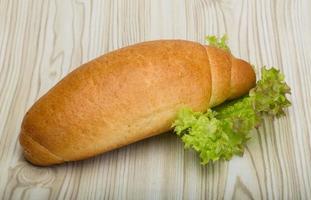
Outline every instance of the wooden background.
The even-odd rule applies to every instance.
[[[233,199],[311,199],[311,59],[311,0],[101,0],[49,0],[0,0],[0,199]],[[244,156],[235,158],[229,162],[219,162],[205,166],[200,166],[198,157],[192,152],[183,150],[183,146],[179,139],[172,133],[163,134],[85,161],[44,168],[35,167],[24,161],[21,152],[21,148],[17,142],[21,121],[26,110],[43,94],[70,71],[81,64],[106,52],[132,43],[159,38],[180,38],[203,42],[206,34],[222,35],[228,33],[232,51],[235,55],[250,61],[258,68],[263,65],[279,67],[286,75],[286,79],[292,89],[291,99],[294,105],[288,110],[287,116],[277,120],[266,120],[263,126],[252,133],[253,137],[249,142]]]

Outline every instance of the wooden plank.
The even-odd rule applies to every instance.
[[[307,0],[296,1],[292,0],[238,0],[234,1],[200,0],[196,1],[162,0],[107,0],[101,1],[71,0],[35,1],[1,0],[0,5],[0,195],[1,199],[168,199],[311,199],[311,113],[310,109],[311,95],[311,15],[311,2]],[[278,66],[286,75],[286,79],[292,89],[291,98],[293,105],[287,112],[287,116],[276,120],[266,119],[262,127],[252,132],[253,137],[249,142],[244,156],[235,158],[229,162],[219,162],[205,166],[201,166],[195,152],[184,151],[183,145],[175,135],[168,133],[142,141],[88,160],[51,167],[41,168],[30,165],[22,158],[20,146],[17,141],[23,115],[36,99],[43,94],[70,71],[81,64],[106,52],[127,45],[142,41],[163,38],[177,38],[203,42],[206,34],[222,35],[224,33],[229,34],[231,50],[237,57],[241,57],[255,64],[258,72],[261,65]]]

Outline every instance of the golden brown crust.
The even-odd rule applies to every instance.
[[[159,133],[164,131],[169,130],[177,111],[181,106],[186,105],[201,111],[205,110],[208,106],[211,93],[211,82],[209,62],[204,47],[197,43],[185,41],[156,41],[142,43],[121,49],[107,54],[78,68],[61,81],[45,95],[37,101],[24,118],[23,128],[32,139],[51,151],[65,160],[77,160],[89,157],[136,141]],[[31,161],[36,155],[27,158]]]
[[[47,166],[52,164],[56,164],[64,162],[65,161],[61,158],[57,156],[41,145],[37,142],[32,139],[27,133],[23,132],[22,131],[19,137],[19,140],[24,149],[24,155],[27,160],[36,165]]]
[[[231,80],[231,84],[229,100],[237,98],[247,93],[250,89],[251,88],[255,86],[256,82],[256,76],[254,71],[251,65],[247,62],[243,60],[234,58],[232,59]]]
[[[47,165],[60,163],[65,161],[80,160],[114,149],[169,130],[178,110],[183,106],[188,106],[197,111],[204,111],[209,107],[211,98],[213,105],[219,104],[228,98],[240,94],[239,90],[245,92],[245,88],[251,86],[247,82],[247,77],[241,81],[247,86],[239,84],[238,70],[245,70],[246,65],[241,67],[233,67],[234,81],[230,81],[231,55],[215,48],[207,47],[194,42],[178,40],[163,40],[142,43],[123,48],[100,57],[83,65],[69,74],[47,93],[36,102],[24,117],[20,142],[24,149],[26,158],[31,162],[38,165]],[[213,81],[211,76],[213,72]]]
[[[211,68],[212,80],[212,94],[209,107],[210,106],[211,107],[218,105],[223,102],[228,98],[230,94],[231,74],[231,63],[232,57],[230,53],[222,50],[218,48],[209,46],[205,46],[208,55]]]

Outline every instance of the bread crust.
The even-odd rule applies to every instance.
[[[28,134],[22,131],[19,137],[20,142],[24,149],[24,155],[27,160],[36,165],[48,166],[48,165],[52,164],[56,164],[60,163],[65,162],[64,160],[51,152],[43,146],[37,142],[32,139]]]
[[[209,60],[211,68],[212,88],[212,93],[210,101],[209,107],[213,107],[220,104],[226,100],[230,96],[231,84],[231,77],[232,59],[234,59],[230,53],[226,51],[224,51],[218,48],[209,46],[205,46]]]
[[[239,97],[247,93],[251,88],[255,86],[256,82],[256,76],[254,71],[251,65],[247,62],[243,60],[234,58],[232,60],[231,77],[230,94],[227,100],[231,100]]]
[[[48,165],[68,161],[84,159],[137,141],[169,130],[178,110],[183,106],[188,106],[197,111],[203,111],[208,108],[212,91],[210,62],[205,47],[198,43],[179,40],[161,40],[141,43],[120,49],[104,55],[79,67],[68,75],[36,102],[26,114],[23,121],[20,142],[25,151],[26,159],[37,165]]]

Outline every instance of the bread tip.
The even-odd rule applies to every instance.
[[[232,59],[231,80],[231,91],[229,99],[234,99],[239,97],[249,92],[249,90],[255,86],[256,82],[256,75],[254,70],[252,66],[247,62],[241,59],[234,58]]]
[[[47,166],[64,162],[61,158],[52,153],[46,148],[44,147],[32,138],[22,129],[21,132],[19,136],[19,142],[23,149],[23,154],[26,160],[32,164],[38,166]]]

